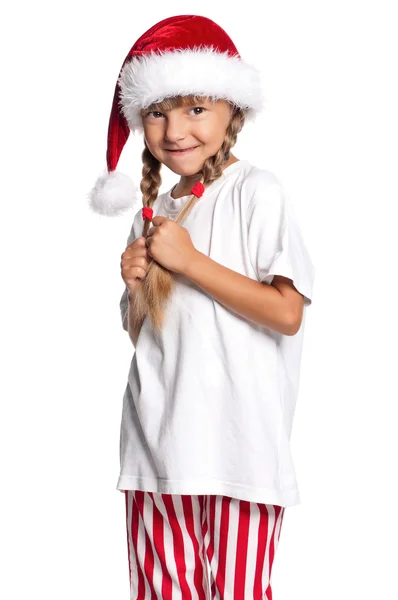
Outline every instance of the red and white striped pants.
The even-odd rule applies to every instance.
[[[246,501],[220,495],[184,495],[153,493],[135,490],[125,490],[127,536],[130,582],[130,600],[272,600],[271,579],[272,566],[280,535],[281,526],[285,508],[280,506]]]

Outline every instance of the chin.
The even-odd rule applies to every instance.
[[[173,172],[178,175],[188,177],[196,175],[201,169],[203,164],[204,163],[200,163],[194,166],[186,165],[166,164],[167,168],[168,168]]]

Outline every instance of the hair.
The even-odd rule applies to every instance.
[[[132,299],[132,313],[130,317],[135,328],[140,328],[146,316],[150,315],[155,333],[159,333],[164,323],[166,305],[173,290],[175,282],[172,272],[151,258],[145,277],[141,280],[137,278],[137,284]],[[221,176],[223,171],[222,167],[230,159],[230,150],[236,143],[238,133],[242,130],[246,115],[245,111],[232,103],[232,113],[230,121],[226,130],[225,139],[216,154],[206,159],[197,175],[199,180],[206,186]],[[158,196],[158,191],[162,182],[160,171],[162,163],[153,156],[144,141],[145,147],[142,153],[143,166],[140,187],[143,197],[143,207],[152,207]],[[194,95],[170,97],[145,109],[145,111],[151,110],[166,111],[181,106],[196,106],[206,98]],[[198,200],[196,196],[192,194],[187,200],[184,206],[174,219],[175,223],[179,224],[186,218]],[[145,219],[142,236],[146,237],[150,224],[149,220]]]

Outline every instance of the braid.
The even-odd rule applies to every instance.
[[[225,138],[220,148],[214,156],[208,158],[204,163],[201,172],[202,175],[201,180],[204,185],[211,183],[222,175],[222,166],[230,159],[230,151],[236,143],[238,133],[242,130],[245,120],[245,113],[239,109],[235,109],[226,131]],[[198,200],[196,196],[192,195],[187,201],[181,211],[175,219],[175,223],[180,223],[189,213]]]
[[[142,169],[142,177],[140,187],[143,198],[143,207],[152,207],[158,195],[158,191],[162,181],[160,173],[162,163],[151,154],[145,142],[145,147],[142,153],[143,168]],[[146,236],[150,224],[149,220],[145,220],[142,236]]]
[[[225,134],[225,138],[219,150],[213,157],[209,157],[204,163],[202,169],[204,185],[208,184],[217,179],[222,175],[222,166],[230,159],[230,151],[236,143],[238,133],[242,130],[245,120],[245,113],[238,109],[234,113]]]
[[[165,308],[175,285],[175,279],[170,271],[152,259],[149,264],[146,275],[143,279],[139,281],[132,299],[132,318],[135,326],[140,328],[146,316],[150,315],[155,332],[159,333],[164,321]],[[238,134],[241,130],[245,121],[245,112],[239,108],[235,108],[225,134],[225,138],[220,148],[215,155],[208,158],[204,163],[200,172],[202,182],[205,186],[210,184],[221,176],[223,172],[222,166],[229,160],[231,148],[236,144]],[[150,152],[145,143],[145,148],[142,154],[143,166],[142,172],[143,176],[140,187],[143,194],[143,205],[151,207],[156,199],[161,182],[160,172],[161,164]],[[186,218],[198,200],[195,195],[191,195],[180,212],[173,221],[178,224]],[[149,228],[150,220],[145,220],[142,234],[145,238]]]

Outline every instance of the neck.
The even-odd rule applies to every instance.
[[[177,199],[183,196],[189,195],[191,192],[191,190],[195,183],[200,180],[201,176],[197,174],[191,176],[181,176],[180,180],[173,190],[171,194],[172,198]],[[239,161],[234,155],[230,154],[229,160],[222,166],[222,171],[231,164]]]

